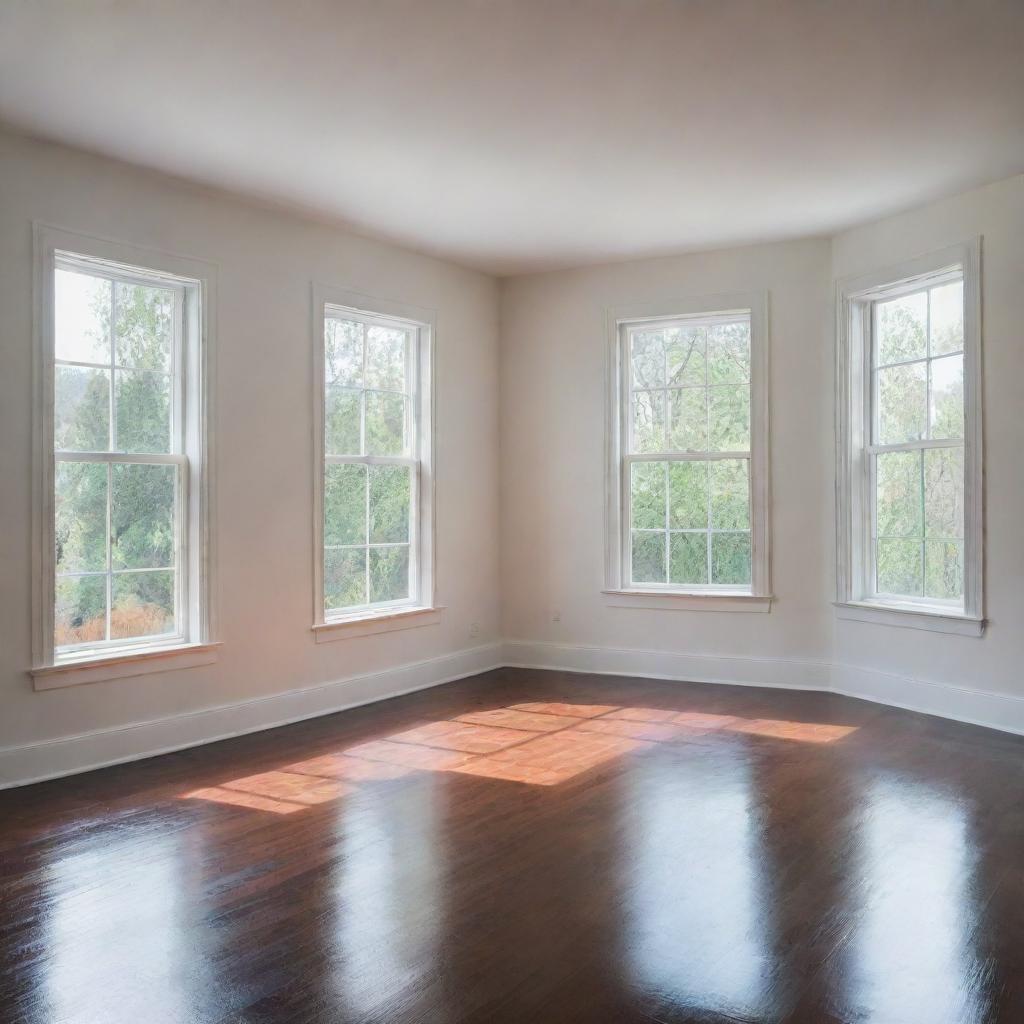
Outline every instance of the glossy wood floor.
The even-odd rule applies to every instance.
[[[0,794],[2,889],[0,1020],[20,1024],[149,1024],[319,1022],[542,1024],[661,1022],[858,1022],[944,1024],[1024,1021],[1024,741],[1006,735],[825,695],[504,670],[430,691],[272,732]]]

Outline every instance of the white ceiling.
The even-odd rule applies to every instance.
[[[0,4],[0,118],[19,128],[200,181],[308,211],[359,230],[500,274],[823,233],[1024,170],[1024,0],[306,0],[3,0]]]

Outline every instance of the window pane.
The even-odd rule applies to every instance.
[[[926,362],[880,369],[877,374],[878,398],[878,444],[891,444],[923,439],[926,435],[927,377]]]
[[[631,348],[632,388],[656,388],[665,384],[665,356],[664,333],[660,330],[643,330],[631,332]]]
[[[409,542],[411,475],[409,468],[404,466],[369,466],[369,508],[370,516],[369,539],[371,543]]]
[[[54,421],[54,442],[56,450],[77,451],[109,451],[109,405],[110,371],[58,365],[55,370]]]
[[[922,526],[921,451],[881,453],[876,457],[876,483],[877,489],[876,522],[877,535],[881,537],[898,538],[920,538]]]
[[[363,337],[363,325],[353,321],[329,318],[325,322],[325,384],[331,385],[362,386]]]
[[[671,405],[670,420],[670,449],[677,451],[686,451],[701,452],[708,450],[707,415],[707,391],[703,388],[672,389],[668,394]]]
[[[706,369],[705,356],[707,331],[703,328],[683,328],[666,330],[666,351],[668,362],[668,384],[676,386],[689,385],[703,386],[706,381]]]
[[[174,566],[175,547],[174,510],[177,467],[164,465],[116,464],[111,467],[111,556],[113,569],[165,568]]]
[[[173,294],[169,289],[122,283],[115,284],[117,317],[115,335],[115,356],[117,364],[134,368],[165,371],[171,371]]]
[[[361,544],[366,543],[366,467],[361,465],[338,464],[325,466],[324,497],[324,542],[326,546]]]
[[[57,577],[55,589],[55,623],[54,643],[58,648],[74,644],[106,640],[106,575]]]
[[[168,374],[143,371],[128,371],[116,370],[115,375],[115,419],[116,425],[115,442],[116,450],[137,453],[167,453],[171,451],[171,378]]]
[[[639,453],[663,451],[665,446],[665,392],[650,392],[640,391],[632,395],[633,417],[633,451]]]
[[[716,387],[709,389],[710,437],[710,451],[745,451],[750,449],[750,394],[748,385]]]
[[[877,339],[876,366],[892,363],[923,358],[927,355],[927,292],[923,292],[888,301],[877,303],[875,307]]]
[[[360,448],[360,405],[361,397],[359,392],[331,387],[326,390],[325,403],[325,443],[326,453],[330,455],[362,455]]]
[[[367,347],[365,387],[381,388],[404,391],[406,386],[406,332],[378,326],[367,327],[366,343]]]
[[[963,350],[963,282],[959,281],[932,289],[930,293],[931,308],[930,312],[931,344],[930,353],[933,357]]]
[[[402,455],[405,451],[405,398],[401,394],[381,392],[364,392],[366,455]]]
[[[57,268],[54,279],[55,295],[55,358],[59,360],[110,364],[110,326],[111,284],[109,280]]]
[[[663,529],[665,525],[666,505],[665,487],[666,483],[666,464],[662,462],[649,462],[632,464],[631,493],[631,520],[633,528],[646,529]]]
[[[706,530],[708,525],[708,462],[672,462],[669,467],[669,526],[673,529],[689,529]]]
[[[743,383],[750,380],[750,326],[749,322],[713,326],[708,333],[708,380],[710,384]]]
[[[89,463],[58,463],[55,468],[55,552],[57,573],[73,572],[102,571],[106,570],[106,530],[107,468],[105,464]]]
[[[670,538],[670,582],[674,584],[706,584],[708,580],[707,551],[707,532],[696,532],[694,533],[671,533]]]
[[[409,597],[409,546],[404,545],[395,547],[369,548],[370,603],[402,600]]]
[[[632,534],[632,582],[637,583],[651,582],[666,583],[665,548],[665,534],[661,532],[646,533],[634,530]]]
[[[711,525],[716,530],[747,530],[750,525],[750,501],[748,477],[748,464],[746,460],[722,460],[710,462],[711,517]]]
[[[324,577],[325,589],[325,609],[336,610],[366,604],[367,599],[366,592],[367,581],[366,574],[366,548],[355,549],[325,549]]]
[[[925,545],[926,575],[925,592],[926,596],[939,599],[963,599],[963,544],[958,541],[942,541],[926,540]]]
[[[877,543],[877,592],[884,594],[915,596],[920,596],[922,592],[922,543],[918,540],[880,539]]]
[[[963,538],[964,532],[964,487],[965,483],[963,449],[959,448],[931,449],[924,452],[924,500],[925,534],[929,537],[951,539]]]
[[[932,439],[962,438],[964,431],[963,376],[963,355],[956,355],[933,360],[931,364],[930,428]]]
[[[115,574],[112,579],[111,639],[124,639],[164,635],[175,632],[174,611],[174,580],[175,574],[173,570],[162,570],[153,572],[132,572]]]
[[[711,582],[715,584],[749,584],[751,580],[751,557],[749,533],[713,533],[711,537]]]

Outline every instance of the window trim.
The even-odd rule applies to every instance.
[[[769,610],[771,602],[769,446],[770,424],[768,386],[769,363],[768,292],[752,292],[693,297],[674,297],[655,303],[610,308],[606,310],[606,458],[605,601],[611,607],[658,608],[696,610]],[[624,484],[625,446],[629,427],[627,402],[629,382],[626,378],[625,335],[629,327],[645,321],[702,320],[739,314],[749,315],[751,328],[751,429],[750,452],[751,496],[751,588],[723,585],[685,586],[645,584],[641,587],[631,586],[625,573],[628,488]]]
[[[212,530],[214,495],[212,476],[213,429],[207,401],[212,392],[214,368],[209,327],[215,320],[216,267],[209,263],[34,222],[34,270],[33,577],[33,644],[31,673],[36,690],[207,663],[217,657],[214,605],[215,554]],[[190,340],[176,345],[180,386],[174,405],[172,427],[181,436],[182,452],[173,455],[129,456],[124,460],[185,465],[178,510],[189,534],[178,538],[180,631],[177,635],[148,642],[107,641],[56,656],[53,639],[55,472],[53,408],[55,355],[54,290],[57,261],[117,271],[117,276],[151,284],[154,278],[171,279],[182,287],[183,312]],[[113,462],[103,454],[84,453],[78,461]]]
[[[836,490],[837,564],[836,613],[839,618],[981,637],[987,624],[984,617],[982,350],[980,285],[981,245],[980,237],[868,273],[836,281]],[[964,609],[939,600],[889,599],[873,594],[867,584],[872,510],[867,452],[872,411],[870,389],[871,304],[875,301],[913,292],[944,274],[962,273],[964,294],[964,455],[965,477],[964,522]]]
[[[317,643],[433,624],[439,620],[435,588],[435,542],[434,367],[436,314],[433,310],[314,282],[312,289],[313,376],[313,588],[312,633]],[[405,327],[412,327],[415,353],[416,392],[411,413],[415,426],[416,452],[410,457],[382,457],[382,462],[404,461],[419,465],[410,549],[410,574],[416,574],[416,595],[408,600],[370,606],[327,618],[324,597],[324,531],[323,527],[325,450],[325,355],[324,324],[329,307],[386,323],[398,321]]]

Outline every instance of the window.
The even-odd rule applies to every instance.
[[[201,644],[208,640],[203,554],[206,500],[201,335],[202,281],[146,266],[116,262],[88,249],[63,249],[51,239],[43,246],[42,407],[53,411],[42,417],[40,434],[51,457],[44,462],[45,511],[42,524],[42,561],[46,569],[40,598],[39,669]]]
[[[429,403],[430,325],[420,320],[324,301],[322,308],[322,353],[317,358],[323,378],[317,383],[322,416],[317,438],[322,452],[320,490],[317,503],[318,550],[317,623],[326,625],[402,614],[432,607],[429,529]]]
[[[923,260],[879,278],[843,284],[840,297],[841,379],[847,390],[841,401],[842,477],[840,603],[976,621],[981,619],[979,348],[977,313],[977,247],[964,247]]]
[[[651,593],[754,597],[767,595],[767,575],[764,428],[762,321],[747,308],[697,314],[616,319],[614,365],[615,509],[618,513],[609,589],[617,593]]]

